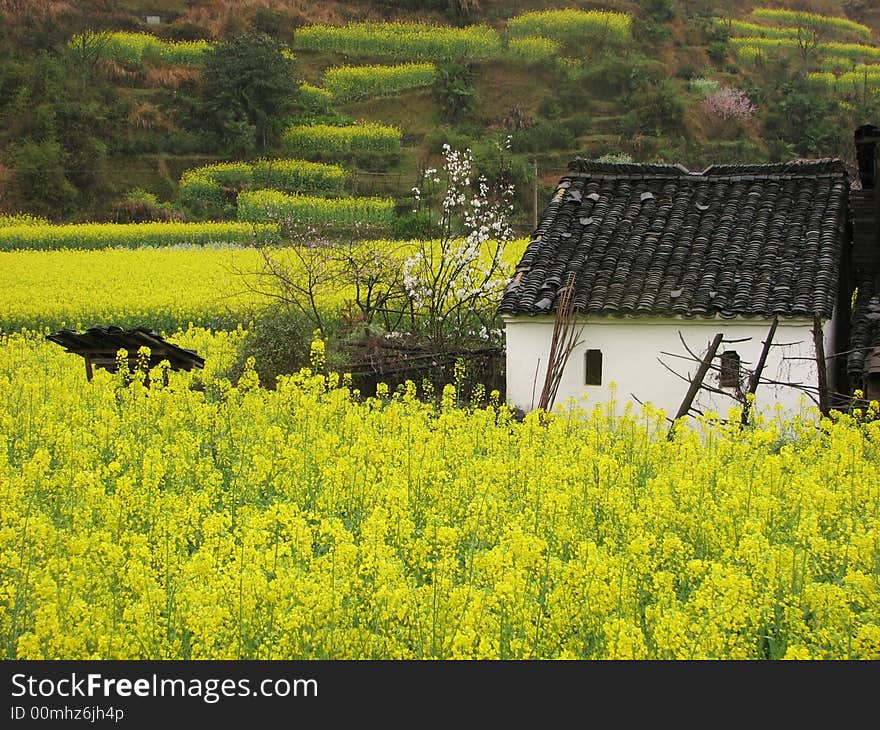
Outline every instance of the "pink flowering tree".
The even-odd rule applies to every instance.
[[[739,132],[743,125],[755,117],[756,108],[744,90],[722,86],[702,100],[702,107],[706,115],[715,128],[715,132],[724,135],[730,135]]]
[[[722,87],[705,98],[702,104],[704,109],[710,116],[723,121],[745,121],[754,117],[757,109],[743,90],[727,87]]]

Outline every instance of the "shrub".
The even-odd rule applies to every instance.
[[[719,82],[716,80],[703,77],[697,77],[690,80],[688,84],[688,88],[693,91],[702,96],[707,96],[717,91],[720,86]]]
[[[472,117],[476,107],[476,91],[474,83],[474,71],[472,67],[466,64],[450,62],[437,66],[433,88],[433,96],[437,106],[440,118],[443,122],[452,123],[458,123]]]
[[[625,135],[632,136],[641,134],[659,137],[681,134],[684,124],[685,101],[678,86],[671,80],[665,79],[655,84],[645,86],[629,96],[630,112],[621,119],[621,130]]]
[[[589,100],[594,95],[599,94],[613,98],[619,98],[634,92],[641,87],[650,85],[665,78],[662,66],[655,61],[648,59],[628,59],[613,55],[587,65],[584,69],[573,74],[571,78],[561,84],[559,92],[560,98],[568,105],[580,106],[584,99]]]
[[[72,211],[80,197],[79,192],[66,175],[67,154],[59,143],[52,138],[38,143],[26,137],[24,141],[10,145],[8,154],[14,168],[16,182],[29,201],[29,206],[45,214],[65,214]]]
[[[576,135],[563,122],[542,121],[528,128],[514,131],[511,136],[511,151],[515,153],[543,152],[552,149],[570,149],[576,146]]]
[[[404,240],[423,240],[431,238],[435,235],[434,227],[431,214],[424,212],[408,212],[397,216],[393,219],[391,227],[391,234],[394,238]]]
[[[253,366],[263,387],[274,388],[279,375],[292,374],[309,365],[310,344],[313,336],[314,324],[306,317],[292,308],[282,305],[274,305],[259,311],[255,314],[244,336],[239,343],[234,361],[229,369],[228,376],[232,382],[238,382],[244,372],[249,358],[254,358]]]
[[[182,213],[169,204],[160,203],[156,195],[150,192],[140,189],[136,189],[129,192],[123,200],[119,201],[112,206],[112,212],[115,223],[142,223],[154,221],[159,222],[181,221],[185,218]]]

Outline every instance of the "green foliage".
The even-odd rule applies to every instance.
[[[57,219],[72,214],[76,208],[94,198],[101,189],[109,141],[117,135],[125,109],[99,68],[86,57],[69,54],[62,48],[57,53],[41,52],[30,59],[8,65],[0,63],[0,123],[0,145],[6,146],[6,158],[15,171],[15,183],[20,194],[26,197],[28,209]]]
[[[392,220],[391,229],[391,234],[395,239],[408,240],[426,240],[436,236],[432,215],[427,212],[419,211],[421,212],[409,212],[398,215]]]
[[[248,358],[254,358],[254,368],[262,385],[269,388],[275,387],[277,376],[299,372],[300,368],[309,366],[310,343],[313,335],[314,325],[310,319],[291,307],[276,305],[257,312],[254,316],[243,339],[239,343],[237,355],[227,375],[231,381],[237,382],[244,372]]]
[[[218,147],[231,154],[242,156],[274,146],[282,130],[282,120],[297,106],[300,82],[296,77],[296,63],[281,43],[266,35],[242,35],[217,45],[205,57],[203,74],[202,95],[207,130]]]
[[[638,17],[633,20],[632,33],[634,40],[641,46],[648,45],[653,46],[662,44],[671,40],[672,36],[670,29],[666,24],[657,21],[650,17]]]
[[[676,4],[674,0],[644,0],[641,4],[643,9],[650,18],[657,23],[665,23],[673,19],[676,14]]]
[[[392,96],[407,90],[432,85],[435,77],[435,67],[433,63],[409,63],[393,66],[372,65],[335,67],[325,71],[324,87],[338,101],[346,101],[377,96]]]
[[[113,220],[118,223],[141,223],[155,221],[181,221],[185,218],[182,213],[169,204],[160,202],[155,194],[141,189],[134,189],[127,194],[124,199],[113,205],[112,210]]]
[[[532,126],[514,131],[511,136],[511,152],[518,153],[543,152],[549,149],[570,149],[576,147],[576,136],[564,123],[556,121],[540,121]]]
[[[39,142],[26,140],[11,146],[9,156],[15,172],[15,179],[21,190],[27,197],[34,210],[45,215],[67,214],[73,210],[78,198],[78,191],[67,178],[65,168],[65,152],[58,141],[52,139]],[[9,233],[5,230],[4,237]]]
[[[534,166],[523,154],[510,154],[505,141],[494,137],[475,143],[472,150],[473,160],[473,171],[475,178],[483,177],[490,188],[496,190],[511,188],[514,193],[518,191],[521,197],[520,204],[527,205],[526,197],[534,179]]]
[[[730,41],[715,41],[710,43],[707,49],[707,54],[712,62],[717,66],[721,66],[726,62],[731,49]],[[745,48],[738,48],[737,52],[741,59],[745,57],[740,52]],[[748,48],[752,48],[750,45]]]
[[[293,46],[297,49],[338,53],[350,55],[386,57],[415,60],[437,60],[450,59],[469,60],[486,59],[497,55],[501,49],[501,41],[496,31],[488,26],[479,25],[457,28],[416,23],[378,23],[367,22],[350,24],[345,26],[313,25],[300,28],[294,33]]]
[[[284,9],[276,9],[262,6],[257,8],[250,20],[251,26],[256,33],[265,34],[280,40],[289,38],[303,22],[302,17],[292,11]]]
[[[477,97],[474,82],[474,69],[465,63],[449,62],[437,66],[433,90],[433,96],[437,106],[439,116],[442,122],[455,124],[472,118],[475,112]]]
[[[663,79],[658,82],[646,85],[630,95],[628,106],[631,110],[621,119],[621,131],[625,136],[645,135],[657,137],[680,135],[684,129],[684,117],[686,102],[679,86],[672,79]]]
[[[807,79],[796,77],[778,87],[769,102],[762,105],[762,121],[765,139],[772,143],[777,156],[783,159],[787,157],[819,157],[827,155],[828,148],[835,142],[836,130],[833,120],[834,102],[823,94],[816,93]]]

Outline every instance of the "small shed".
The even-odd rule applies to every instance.
[[[204,367],[204,359],[192,350],[182,348],[165,340],[157,333],[149,329],[141,327],[126,329],[114,326],[95,326],[80,334],[69,329],[63,329],[46,336],[48,340],[61,345],[68,352],[80,355],[84,358],[87,378],[91,382],[94,367],[99,367],[115,373],[118,369],[117,353],[121,348],[127,352],[129,369],[133,372],[137,366],[139,348],[145,347],[150,349],[149,367],[153,368],[165,359],[173,370],[190,370]]]

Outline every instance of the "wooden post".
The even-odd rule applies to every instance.
[[[91,381],[93,377],[93,370],[91,360],[88,356],[84,356],[85,364],[85,368],[88,381]]]
[[[695,397],[702,384],[703,379],[708,371],[712,361],[723,338],[723,333],[717,333],[700,365],[678,410],[673,420],[673,424],[681,417],[688,413]],[[671,428],[669,434],[671,438],[673,432]]]
[[[765,366],[770,347],[778,324],[778,317],[775,316],[770,327],[767,337],[764,341],[762,351],[755,369],[749,381],[747,393],[754,395],[759,384],[761,375]],[[747,425],[751,406],[747,398],[743,407],[741,421],[742,425]]]
[[[818,375],[817,379],[818,391],[819,409],[822,414],[827,416],[829,411],[827,380],[827,371],[826,360],[824,350],[824,341],[821,320],[818,314],[814,314],[813,321],[813,336]]]

